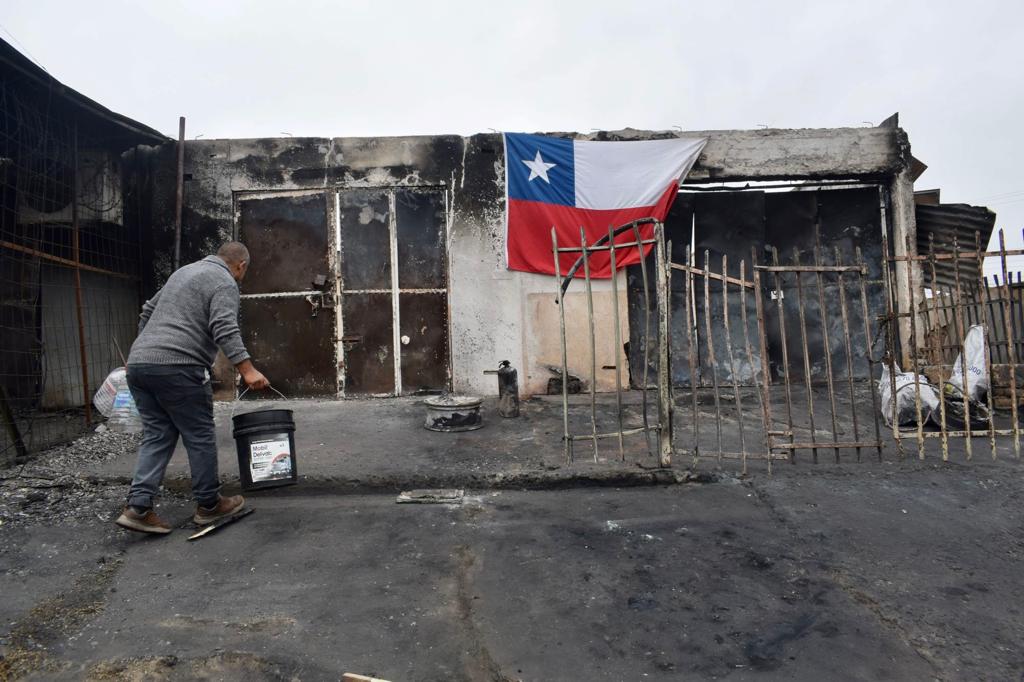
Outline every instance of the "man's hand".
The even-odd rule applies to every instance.
[[[247,359],[240,363],[236,367],[249,388],[255,390],[261,390],[267,388],[270,384],[269,380],[260,372],[256,370],[251,361]]]

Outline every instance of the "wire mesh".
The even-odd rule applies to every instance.
[[[79,114],[54,92],[27,91],[11,81],[0,80],[0,420],[4,424],[0,441],[0,463],[26,458],[33,452],[74,437],[99,418],[90,407],[91,397],[110,371],[120,365],[135,336],[139,303],[140,252],[137,227],[125,219],[125,193],[119,145],[97,124]]]

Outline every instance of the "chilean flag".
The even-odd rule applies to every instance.
[[[580,227],[584,229],[588,245],[608,235],[609,229],[643,218],[664,220],[677,193],[679,184],[692,167],[706,143],[706,138],[678,138],[644,141],[582,141],[529,134],[505,133],[506,217],[506,259],[508,269],[555,275],[551,231],[555,228],[559,247],[581,246]],[[609,251],[599,251],[589,256],[591,277],[608,278],[612,276]],[[616,252],[616,265],[620,267],[640,262],[640,253],[634,248]],[[560,253],[560,273],[564,276],[579,257],[580,253]],[[616,244],[636,241],[631,231],[615,237]],[[653,226],[647,225],[640,228],[642,239],[653,237]]]

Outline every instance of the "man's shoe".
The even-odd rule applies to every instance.
[[[218,502],[214,507],[210,508],[198,506],[192,521],[199,525],[207,525],[225,517],[229,516],[241,510],[244,506],[245,502],[244,497],[240,495],[225,497],[219,497]]]
[[[151,509],[146,509],[144,514],[136,511],[131,506],[126,506],[121,514],[115,521],[116,524],[127,529],[145,533],[156,534],[167,534],[172,532],[172,528],[166,523]]]

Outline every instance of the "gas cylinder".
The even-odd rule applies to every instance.
[[[508,360],[504,360],[499,363],[498,376],[499,398],[498,412],[502,417],[510,418],[519,417],[519,395],[517,369],[513,368]]]

